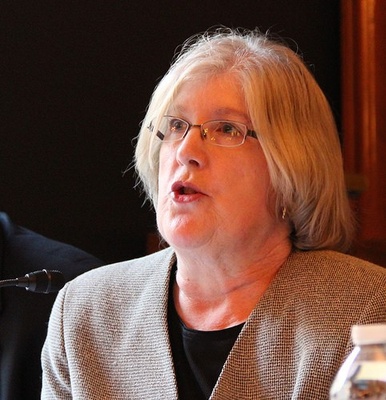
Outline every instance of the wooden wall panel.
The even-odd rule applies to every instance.
[[[352,202],[358,217],[359,229],[356,243],[353,249],[353,253],[362,257],[386,266],[386,117],[386,48],[386,2],[382,0],[341,0],[342,22],[342,119],[343,151],[349,188],[352,195]],[[350,182],[356,182],[356,187],[350,187]]]

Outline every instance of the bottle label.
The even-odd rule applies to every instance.
[[[366,361],[362,362],[358,365],[358,369],[355,372],[355,379],[360,381],[365,380],[369,380],[386,381],[386,361]]]

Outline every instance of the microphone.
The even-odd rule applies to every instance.
[[[13,279],[4,280],[0,281],[0,287],[7,287],[11,286],[18,287],[24,287],[26,290],[37,293],[44,293],[46,294],[59,291],[63,287],[66,282],[64,276],[60,271],[54,270],[48,270],[44,269],[26,274],[24,277]]]

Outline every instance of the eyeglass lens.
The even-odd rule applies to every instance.
[[[199,127],[201,130],[202,137],[209,139],[210,143],[222,146],[228,146],[228,147],[241,145],[245,141],[245,137],[247,133],[247,128],[244,124],[231,121],[210,121],[206,122],[201,125],[193,125],[179,118],[168,116],[164,116],[159,130],[162,135],[163,136],[157,135],[165,142],[177,141],[183,139],[188,132],[193,127]]]

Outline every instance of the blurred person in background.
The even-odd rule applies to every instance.
[[[0,400],[32,400],[40,398],[41,390],[41,364],[40,357],[42,348],[46,335],[49,316],[57,293],[33,293],[21,288],[13,287],[5,287],[0,289]],[[0,280],[16,279],[34,271],[44,269],[61,271],[66,281],[70,280],[86,271],[101,265],[102,261],[91,255],[73,246],[50,239],[30,230],[15,224],[5,212],[0,212]]]

